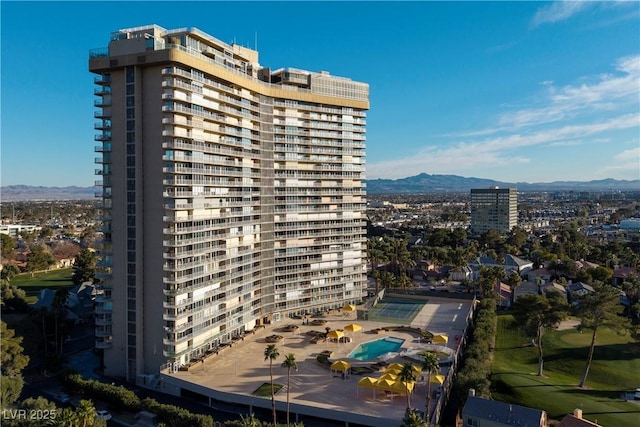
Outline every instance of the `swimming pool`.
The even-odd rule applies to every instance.
[[[372,341],[358,345],[347,357],[365,361],[369,361],[389,352],[397,352],[402,346],[405,340],[392,337],[388,337]]]

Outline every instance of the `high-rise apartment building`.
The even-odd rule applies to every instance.
[[[182,364],[258,325],[291,315],[338,307],[361,301],[366,285],[364,263],[366,243],[364,178],[365,136],[365,113],[369,106],[368,85],[344,78],[296,69],[271,70],[258,64],[258,52],[233,44],[229,45],[194,28],[169,30],[154,25],[114,31],[108,47],[90,51],[89,68],[95,76],[96,135],[102,200],[104,240],[100,252],[102,294],[96,300],[96,347],[103,350],[106,374],[134,380],[141,374],[158,372],[164,363]]]
[[[495,187],[487,189],[471,189],[471,197],[470,201],[471,213],[471,230],[475,233],[481,233],[492,229],[502,233],[508,233],[513,227],[517,226],[518,213],[517,208],[517,189],[503,189]]]

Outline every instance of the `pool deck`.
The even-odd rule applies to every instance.
[[[162,390],[169,393],[179,393],[179,388],[188,389],[217,400],[237,403],[253,407],[270,408],[270,399],[256,397],[251,395],[259,386],[270,381],[268,361],[264,361],[265,337],[277,333],[285,338],[276,344],[280,355],[273,365],[274,382],[285,386],[276,396],[278,411],[286,411],[286,398],[287,370],[280,366],[287,354],[295,354],[298,370],[291,372],[291,383],[290,396],[292,421],[296,412],[306,415],[352,422],[374,426],[398,425],[404,415],[406,404],[406,396],[387,397],[383,392],[377,392],[375,400],[373,389],[357,388],[357,382],[363,377],[356,374],[344,380],[340,375],[332,374],[328,367],[320,365],[316,359],[318,354],[326,350],[333,352],[331,360],[351,360],[346,357],[358,344],[388,336],[400,338],[405,340],[401,350],[425,348],[414,335],[407,332],[385,331],[375,334],[368,331],[392,325],[388,323],[356,320],[353,312],[346,316],[339,311],[324,317],[328,324],[320,326],[304,325],[301,320],[285,319],[261,329],[217,355],[211,357],[188,371],[163,372],[161,386]],[[471,300],[462,300],[430,298],[410,325],[438,334],[447,334],[450,338],[446,346],[454,350],[459,343],[454,337],[463,333],[467,316],[471,307]],[[306,332],[313,330],[323,332],[328,325],[332,330],[341,329],[353,322],[363,327],[362,331],[345,333],[353,340],[349,343],[321,342],[313,344]],[[411,396],[412,407],[424,410],[427,382],[419,382]],[[288,324],[296,324],[300,327],[294,332],[281,332],[280,328]],[[396,356],[386,361],[405,363],[406,359]],[[356,366],[374,363],[352,360]],[[370,376],[379,377],[383,372],[376,372]],[[446,367],[440,373],[446,373]]]

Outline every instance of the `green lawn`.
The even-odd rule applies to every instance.
[[[265,397],[270,398],[271,396],[271,383],[263,383],[260,387],[253,392],[252,395],[260,397]],[[273,385],[274,394],[277,394],[279,390],[280,390],[285,386],[275,383]]]
[[[31,274],[29,273],[20,274],[11,279],[11,284],[24,290],[27,296],[27,301],[31,303],[34,302],[41,289],[46,288],[55,289],[67,287],[72,287],[73,283],[71,279],[73,270],[69,267],[64,269],[58,269],[45,272]]]
[[[543,340],[545,356],[544,377],[537,377],[537,348],[522,346],[532,341],[512,326],[512,315],[499,315],[496,346],[492,369],[492,395],[494,399],[546,410],[551,418],[558,419],[578,408],[583,409],[584,417],[605,426],[636,427],[640,417],[640,402],[625,402],[621,397],[622,393],[640,387],[640,345],[633,342],[628,335],[620,336],[607,329],[599,329],[594,356],[585,389],[576,388],[584,369],[591,335],[588,331],[580,333],[575,330],[545,332]]]

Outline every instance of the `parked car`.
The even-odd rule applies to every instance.
[[[640,388],[636,388],[635,391],[634,396],[634,400],[640,400]]]
[[[109,411],[103,410],[97,410],[96,413],[96,418],[100,419],[101,420],[109,420],[113,417],[112,416]]]

